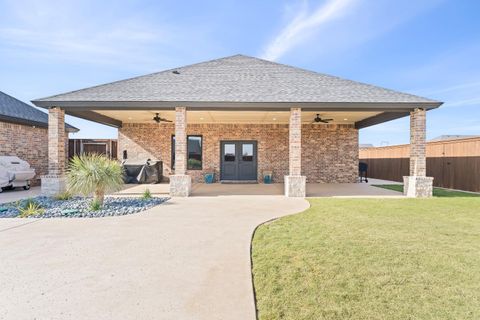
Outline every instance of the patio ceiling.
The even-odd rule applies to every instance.
[[[287,111],[211,111],[204,110],[200,111],[188,111],[187,115],[188,123],[264,123],[275,123],[288,124],[290,113]],[[153,118],[156,112],[163,118],[173,121],[175,117],[175,112],[171,110],[130,110],[126,111],[110,110],[95,110],[96,113],[119,121],[123,123],[154,123]],[[375,116],[381,113],[372,111],[366,112],[314,111],[306,111],[302,113],[302,122],[306,124],[311,123],[318,113],[322,119],[334,119],[329,123],[338,124],[354,124],[365,119]]]
[[[154,116],[158,112],[160,116],[169,120],[174,120],[174,111],[160,108],[133,109],[129,108],[121,110],[115,109],[79,108],[65,108],[66,114],[118,128],[124,123],[151,123]],[[188,123],[288,123],[289,115],[289,111],[267,110],[247,110],[243,111],[235,110],[228,110],[188,109]],[[318,113],[322,119],[333,119],[332,124],[354,124],[357,129],[363,128],[409,115],[409,110],[397,110],[388,112],[376,109],[339,111],[335,110],[316,110],[312,108],[302,112],[302,123],[311,123]]]

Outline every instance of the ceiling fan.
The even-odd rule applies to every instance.
[[[333,119],[322,119],[320,116],[320,114],[316,114],[316,116],[312,122],[313,123],[330,123],[328,122],[335,120]]]
[[[158,123],[163,122],[173,122],[170,120],[166,119],[159,116],[159,113],[156,113],[156,114],[153,118],[154,121]]]

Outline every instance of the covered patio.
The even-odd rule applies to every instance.
[[[65,152],[64,115],[68,114],[118,128],[118,158],[130,161],[159,160],[163,162],[163,174],[169,182],[168,193],[175,197],[185,197],[204,192],[234,192],[248,188],[254,192],[280,193],[288,197],[299,197],[344,190],[334,184],[355,184],[358,174],[358,131],[363,128],[410,115],[410,175],[405,178],[405,195],[412,197],[427,197],[432,195],[432,178],[426,176],[425,140],[426,136],[426,111],[441,106],[440,102],[412,95],[242,55],[223,58],[58,95],[33,101],[35,105],[49,109],[49,173],[42,179],[42,191],[47,194],[54,194],[65,189]],[[197,185],[207,173],[213,173],[217,182],[263,183],[263,175],[273,171],[274,181],[280,184],[271,187],[253,184],[237,186],[207,186]],[[362,188],[351,185],[352,193],[361,192]]]

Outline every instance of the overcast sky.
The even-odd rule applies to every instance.
[[[444,107],[428,113],[428,139],[443,134],[480,134],[480,0],[451,0],[390,1],[386,0],[263,1],[139,1],[66,1],[0,0],[0,90],[26,102],[37,98],[130,77],[239,53],[260,57],[316,71],[437,99],[445,102]],[[408,119],[406,118],[360,130],[360,142],[378,145],[407,143],[409,138]],[[68,122],[82,130],[74,137],[116,138],[117,130],[68,116]]]

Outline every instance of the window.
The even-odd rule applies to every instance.
[[[242,160],[245,161],[253,161],[253,144],[242,144]]]
[[[233,162],[235,161],[236,153],[235,149],[236,145],[234,144],[225,144],[224,147],[224,161],[229,162]]]
[[[188,154],[187,158],[188,160],[187,165],[187,169],[190,170],[201,170],[202,168],[202,137],[200,136],[188,136],[187,139],[187,154]]]
[[[187,170],[202,170],[202,136],[194,135],[190,135],[192,136],[187,136]],[[174,169],[175,161],[175,136],[172,136],[172,152],[171,150],[172,158],[172,169]]]

